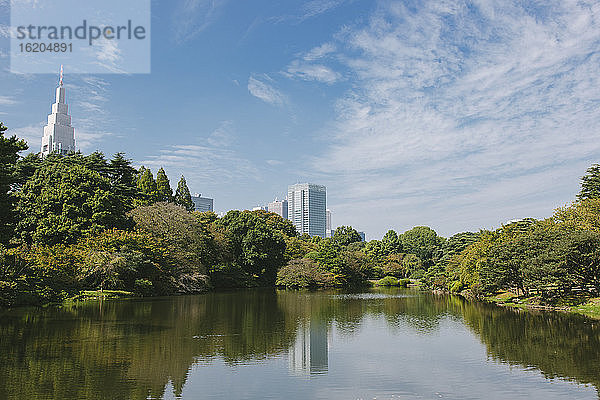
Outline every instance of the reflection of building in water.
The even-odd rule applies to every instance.
[[[291,372],[302,374],[313,374],[326,373],[328,369],[328,326],[326,322],[320,320],[312,319],[301,324],[298,330],[295,343],[289,350],[289,367]]]

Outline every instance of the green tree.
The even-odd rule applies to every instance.
[[[193,211],[195,207],[191,197],[191,195],[184,176],[182,175],[177,187],[174,200],[176,204],[180,205],[188,211]]]
[[[217,225],[223,229],[223,240],[225,244],[221,253],[223,257],[222,268],[218,266],[211,270],[211,278],[215,281],[217,286],[221,286],[225,279],[229,285],[243,286],[248,285],[273,285],[275,281],[277,272],[285,263],[285,245],[284,236],[278,231],[269,227],[264,220],[251,211],[230,211],[222,218],[217,221]]]
[[[64,161],[46,162],[24,186],[20,194],[17,208],[20,218],[18,229],[21,236],[26,242],[40,244],[73,243],[82,236],[89,233],[112,228],[126,228],[131,224],[125,213],[125,209],[119,197],[114,194],[108,179],[82,165],[74,165],[68,157],[64,157]]]
[[[339,226],[334,232],[332,238],[339,246],[346,246],[352,243],[363,241],[360,235],[355,229],[350,226]]]
[[[137,193],[136,178],[136,170],[131,165],[131,161],[125,158],[125,154],[120,152],[115,154],[108,164],[108,174],[114,193],[121,198],[128,211],[133,207],[133,203]]]
[[[444,242],[444,239],[438,236],[434,230],[425,226],[417,226],[408,231],[407,231],[400,236],[403,250],[407,253],[414,254],[422,261],[425,268],[426,269],[435,264],[442,255],[442,246]]]
[[[600,164],[594,164],[588,168],[585,175],[581,179],[581,189],[577,197],[580,200],[600,198]]]
[[[139,207],[131,211],[136,228],[140,231],[149,233],[166,245],[166,254],[176,262],[173,273],[178,285],[179,291],[188,293],[203,290],[205,285],[207,270],[207,266],[216,263],[213,237],[201,225],[196,216],[188,212],[183,208],[172,203],[160,202],[152,205]]]
[[[397,233],[393,230],[389,230],[382,239],[382,243],[384,247],[386,255],[402,253],[402,244],[400,239]]]
[[[19,139],[14,135],[10,137],[5,136],[6,127],[0,121],[0,243],[7,243],[13,233],[14,227],[14,207],[15,197],[12,191],[13,187],[19,180],[16,167],[19,159],[19,152],[28,149],[27,145],[23,140]]]
[[[157,194],[158,201],[163,202],[168,202],[172,201],[173,193],[169,180],[162,166],[157,173],[156,180],[157,190],[158,196]]]
[[[136,205],[149,205],[154,203],[158,200],[157,186],[151,171],[148,169],[142,166],[139,173],[136,186],[137,186],[140,197],[141,198],[136,201]]]

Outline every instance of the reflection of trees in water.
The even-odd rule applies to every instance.
[[[464,301],[458,297],[425,295],[414,291],[390,289],[377,291],[388,297],[324,292],[310,293],[268,290],[254,290],[149,300],[109,301],[38,310],[15,310],[2,315],[0,329],[0,398],[51,398],[140,399],[161,397],[170,381],[176,394],[180,394],[190,368],[194,363],[218,358],[232,364],[288,352],[297,342],[298,332],[304,328],[320,342],[313,342],[313,362],[315,371],[326,371],[328,345],[323,339],[333,324],[341,335],[355,335],[368,317],[384,318],[390,327],[399,332],[409,327],[422,334],[434,333],[445,318],[462,319],[480,337],[491,357],[510,364],[537,367],[546,377],[561,377],[600,386],[600,328],[598,323],[569,315],[522,313]]]
[[[508,310],[489,305],[468,303],[463,309],[464,321],[480,338],[485,345],[488,353],[495,360],[514,365],[538,368],[546,378],[561,378],[587,384],[593,384],[598,391],[600,387],[600,323],[580,316],[558,313],[543,312],[539,313]]]
[[[285,326],[290,322],[277,304],[275,291],[254,291],[138,301],[109,301],[101,303],[89,303],[58,309],[35,310],[30,312],[19,310],[4,316],[0,329],[0,398],[78,398],[135,399],[158,398],[164,395],[164,387],[171,381],[176,395],[180,394],[190,368],[196,360],[219,357],[231,363],[249,359],[263,358],[286,351],[294,340],[296,325]]]

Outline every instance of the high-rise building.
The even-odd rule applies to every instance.
[[[212,198],[202,197],[201,194],[195,193],[195,194],[191,196],[193,202],[195,207],[194,206],[194,211],[205,212],[209,211],[213,211],[213,200]]]
[[[289,186],[288,191],[288,219],[290,219],[300,234],[306,233],[312,236],[326,237],[326,186],[305,183],[303,184],[297,184]]]
[[[74,129],[71,125],[71,118],[68,112],[68,106],[66,103],[66,92],[63,86],[63,71],[61,66],[59,85],[56,89],[55,98],[55,102],[52,106],[51,114],[48,115],[47,124],[44,128],[42,140],[41,151],[42,156],[46,156],[52,152],[56,152],[63,155],[75,151],[75,144]]]
[[[264,206],[260,205],[255,207],[254,207],[250,210],[253,211],[268,211],[267,206]]]
[[[331,211],[328,209],[326,209],[326,237],[332,237],[333,235],[333,231],[331,225]]]
[[[267,210],[270,212],[276,213],[285,219],[288,219],[288,201],[286,200],[278,200],[277,198],[272,202],[268,203]]]

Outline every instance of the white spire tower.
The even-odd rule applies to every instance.
[[[43,157],[53,152],[56,152],[63,155],[75,150],[75,144],[74,129],[71,125],[71,118],[68,114],[68,106],[65,101],[65,89],[63,86],[63,66],[61,65],[59,85],[56,89],[56,98],[55,102],[52,106],[52,112],[48,116],[48,120],[47,124],[44,128],[41,151]]]

